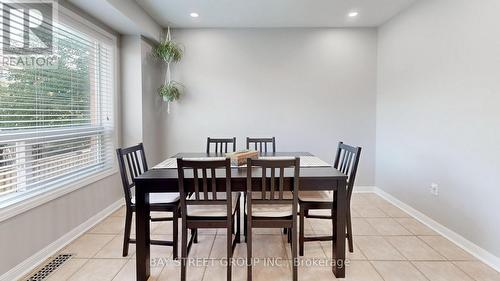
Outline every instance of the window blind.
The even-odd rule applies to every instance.
[[[104,33],[69,11],[59,6],[58,11],[58,20],[53,20],[50,25],[41,25],[42,32],[38,32],[30,41],[38,39],[38,44],[44,41],[43,36],[52,37],[54,43],[51,56],[57,59],[56,65],[39,67],[20,65],[2,64],[0,75],[0,207],[40,193],[46,190],[64,186],[114,167],[113,149],[115,138],[115,132],[113,106],[114,102],[114,91],[115,39],[110,35]],[[26,38],[22,36],[26,29],[26,12],[29,7],[8,7],[4,3],[1,9],[9,9],[9,17],[2,10],[1,41],[9,38],[11,46],[24,46]],[[30,21],[36,20],[36,14],[29,13]],[[35,51],[34,55],[28,54],[23,57],[35,56],[40,57]],[[7,56],[4,49],[2,56]]]

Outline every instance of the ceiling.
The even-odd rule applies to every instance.
[[[138,4],[160,24],[164,27],[170,26],[174,27],[191,28],[221,27],[234,28],[266,28],[289,27],[371,27],[381,25],[417,0],[136,0]],[[346,15],[352,11],[356,11],[360,14],[355,18],[350,18]],[[193,12],[199,13],[199,18],[193,18],[189,15]]]

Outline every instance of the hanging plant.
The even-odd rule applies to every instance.
[[[158,59],[162,60],[166,63],[174,63],[180,61],[182,57],[183,53],[182,49],[179,47],[177,43],[167,37],[166,39],[153,49],[153,56]]]
[[[181,91],[182,85],[179,83],[171,79],[171,71],[170,66],[172,63],[176,63],[180,61],[183,55],[183,51],[177,43],[173,41],[171,37],[170,28],[168,28],[167,35],[164,41],[159,44],[154,48],[152,52],[154,57],[161,60],[166,63],[167,67],[164,85],[159,88],[158,93],[163,99],[167,104],[167,113],[170,113],[170,106],[172,102],[179,100],[181,95]]]
[[[163,100],[167,102],[171,102],[179,100],[181,93],[181,89],[179,89],[183,86],[179,83],[175,81],[170,81],[169,83],[161,86],[159,90],[159,94],[163,99]]]

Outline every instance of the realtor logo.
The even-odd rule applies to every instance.
[[[6,67],[36,68],[45,67],[56,67],[57,59],[54,55],[54,21],[57,14],[56,3],[52,1],[44,0],[0,0],[1,29],[2,33],[0,40],[2,40],[1,61],[2,65]]]
[[[54,2],[30,1],[2,1],[2,6],[3,32],[3,54],[31,55],[48,55],[52,54],[53,48],[53,26],[54,6]]]

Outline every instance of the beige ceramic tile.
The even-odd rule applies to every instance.
[[[365,218],[352,218],[351,222],[352,226],[352,230],[354,235],[359,235],[357,236],[364,235],[380,235],[374,227],[370,224],[368,222]]]
[[[252,256],[261,258],[264,257],[287,257],[285,246],[281,235],[252,235]]]
[[[325,219],[306,219],[310,222],[312,229],[313,233],[317,235],[331,235],[333,229],[331,220]]]
[[[368,261],[353,261],[346,265],[346,270],[345,279],[340,279],[338,280],[351,281],[381,281],[383,280],[373,267]]]
[[[276,266],[264,265],[260,264],[253,267],[252,272],[254,281],[271,281],[269,280],[278,281],[288,281],[292,280],[292,272],[290,266],[286,263],[284,263],[279,266],[275,265]],[[300,274],[299,277],[300,279]]]
[[[102,248],[95,256],[95,258],[130,258],[135,252],[135,244],[129,244],[129,248],[128,253],[130,254],[126,257],[122,257],[123,245],[123,235],[116,235],[113,239]]]
[[[204,273],[203,280],[209,281],[216,280],[227,280],[227,268],[225,260],[217,260],[213,262],[216,264],[210,264],[210,266],[207,266]],[[246,281],[246,266],[236,264],[231,267],[231,277],[233,281]]]
[[[407,218],[411,217],[411,216],[402,210],[395,206],[389,203],[383,203],[385,204],[380,204],[376,206],[379,208],[385,213],[389,216],[395,218]]]
[[[444,260],[444,258],[435,251],[421,240],[414,236],[390,236],[385,238],[401,253],[409,260]]]
[[[102,234],[121,234],[125,226],[125,218],[123,217],[108,217],[102,221],[89,231],[89,233]]]
[[[449,260],[457,260],[455,261],[464,260],[475,260],[475,258],[464,250],[460,248],[450,241],[441,236],[420,236],[419,238],[424,241],[434,249]]]
[[[404,261],[373,261],[372,264],[385,281],[428,281],[410,262]]]
[[[109,216],[113,217],[124,217],[126,213],[126,208],[127,207],[123,206],[121,207],[116,211]]]
[[[227,258],[227,240],[226,235],[223,235],[217,234],[210,254],[210,258],[215,259],[222,259]],[[233,257],[246,257],[246,244],[237,244],[235,249],[233,253]],[[234,235],[232,235],[232,239],[234,240]]]
[[[362,217],[368,218],[371,217],[387,217],[389,216],[382,211],[382,210],[377,207],[373,205],[362,205],[356,206],[358,205],[353,205],[350,207]]]
[[[396,218],[396,220],[399,223],[413,234],[416,235],[438,235],[437,233],[428,227],[413,218]]]
[[[361,251],[357,245],[355,239],[357,238],[354,238],[353,249],[353,253],[349,253],[348,244],[346,240],[346,259],[351,260],[367,260],[367,259]],[[327,258],[331,258],[332,256],[332,242],[328,241],[322,241],[324,242],[320,242],[324,252]]]
[[[136,279],[136,259],[132,259],[127,261],[127,262],[112,280],[115,281],[135,281]],[[154,281],[158,279],[163,269],[163,266],[152,265],[150,268],[150,276],[148,280],[149,281]]]
[[[366,218],[366,221],[381,235],[411,235],[411,233],[402,226],[395,220],[392,218]]]
[[[88,260],[86,259],[80,259],[72,258],[64,263],[64,264],[51,274],[45,281],[63,281],[67,280],[85,264]]]
[[[383,237],[379,236],[355,236],[354,240],[361,251],[369,260],[405,260],[405,258],[388,242]]]
[[[173,263],[165,266],[162,271],[157,281],[165,281],[180,280],[180,263]],[[205,270],[205,266],[192,265],[188,265],[186,271],[187,281],[201,281],[203,277]]]
[[[453,263],[475,280],[478,281],[500,281],[500,273],[480,262],[476,261],[458,261]]]
[[[91,258],[101,249],[115,237],[114,235],[89,234],[88,234],[84,234],[61,251],[61,253],[73,253],[75,258]]]
[[[303,266],[299,266],[298,272],[299,280],[302,281],[320,281],[336,280],[334,275],[330,266],[310,266],[306,264],[303,264]]]
[[[431,281],[474,281],[459,269],[450,262],[436,262],[430,261],[432,262],[414,262],[414,264],[417,268],[421,272]]]
[[[97,281],[111,281],[121,269],[127,261],[122,259],[91,259],[77,271],[74,275],[70,277],[69,281],[90,281],[88,280]]]

